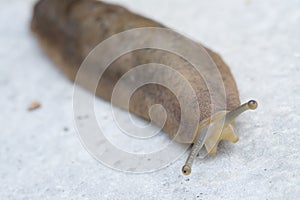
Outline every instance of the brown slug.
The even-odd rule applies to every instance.
[[[120,78],[128,71],[136,66],[148,63],[153,63],[157,62],[172,67],[186,78],[196,93],[197,97],[196,102],[199,106],[200,111],[199,124],[197,132],[182,131],[175,138],[181,118],[181,112],[179,103],[173,93],[163,86],[156,84],[148,84],[141,87],[134,93],[130,100],[129,111],[147,120],[151,120],[148,112],[150,105],[159,104],[163,106],[167,113],[167,118],[165,123],[162,128],[170,137],[181,143],[194,143],[190,154],[182,170],[185,175],[190,174],[193,161],[203,144],[210,155],[215,155],[218,144],[221,140],[228,140],[232,142],[237,142],[238,138],[233,128],[233,122],[236,117],[247,109],[256,109],[257,103],[253,100],[241,105],[236,84],[228,66],[224,62],[218,54],[200,44],[198,44],[206,50],[219,71],[224,85],[226,98],[225,100],[226,108],[223,108],[218,102],[212,105],[211,96],[215,95],[218,100],[218,91],[209,91],[205,82],[201,76],[195,72],[189,63],[182,58],[159,49],[142,49],[131,52],[124,55],[115,60],[104,73],[96,90],[96,95],[110,102],[114,87]],[[131,29],[145,27],[156,27],[165,28],[162,24],[133,13],[125,8],[118,6],[94,0],[41,0],[35,5],[33,16],[31,23],[31,29],[37,38],[40,44],[47,54],[70,80],[75,81],[77,73],[81,64],[95,46],[106,39],[118,33]],[[204,138],[199,134],[202,128],[212,124],[223,131],[219,134],[214,134],[214,127],[208,131],[212,132]],[[122,107],[122,102],[111,102],[116,105]],[[182,85],[179,84],[175,86],[183,90]],[[214,106],[215,112],[211,112],[211,106]],[[160,78],[163,79],[168,77],[162,74]]]

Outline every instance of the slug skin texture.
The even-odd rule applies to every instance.
[[[31,29],[38,40],[41,46],[49,57],[70,80],[74,81],[78,70],[82,62],[94,47],[104,40],[115,34],[134,28],[149,27],[165,27],[164,25],[136,14],[135,14],[123,7],[92,0],[41,0],[35,5],[31,25]],[[126,54],[114,61],[105,72],[100,81],[96,91],[96,95],[110,102],[114,86],[117,82],[126,72],[138,65],[154,62],[171,66],[183,75],[189,82],[195,91],[200,110],[200,122],[216,113],[211,113],[211,94],[202,78],[188,62],[177,56],[161,50],[151,49],[143,49],[134,51]],[[181,118],[181,112],[178,100],[172,92],[163,86],[155,84],[148,84],[138,89],[133,95],[130,102],[129,111],[147,120],[150,120],[149,111],[149,106],[156,104],[161,104],[165,109],[168,116],[164,125],[163,129],[172,139],[177,131]],[[229,68],[218,54],[209,49],[204,47],[207,52],[216,65],[221,75],[224,84],[226,96],[226,111],[231,111],[240,106],[239,96],[236,84]],[[183,132],[176,139],[177,142],[186,143],[193,143],[196,137],[195,133]],[[224,111],[222,107],[218,104],[214,106],[217,111]],[[182,87],[179,83],[176,87]]]

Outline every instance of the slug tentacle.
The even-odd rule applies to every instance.
[[[245,111],[251,109],[251,110],[255,110],[257,107],[257,102],[255,100],[252,100],[248,101],[249,102],[243,104],[239,107],[226,114],[226,118],[224,119],[226,119],[225,124],[229,124],[231,122],[238,116]]]
[[[210,118],[212,119],[207,119],[200,123],[196,134],[197,136],[194,142],[194,144],[185,164],[182,168],[183,174],[188,175],[191,173],[192,165],[194,160],[196,156],[205,145],[206,152],[205,157],[207,154],[212,155],[216,155],[218,145],[221,140],[227,140],[235,143],[239,140],[235,130],[233,126],[233,122],[235,118],[245,111],[250,109],[253,110],[257,108],[257,101],[251,100],[245,103],[233,110],[229,112],[225,112],[225,111],[217,113]],[[205,134],[201,134],[200,132],[205,126],[209,126]]]

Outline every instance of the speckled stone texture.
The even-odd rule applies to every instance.
[[[237,144],[222,143],[217,156],[195,161],[192,174],[188,177],[183,177],[180,170],[186,158],[187,153],[168,167],[154,173],[134,174],[118,172],[104,166],[92,158],[81,145],[74,128],[72,106],[72,94],[73,86],[53,65],[41,50],[29,30],[29,22],[34,1],[30,0],[0,1],[0,89],[1,93],[0,102],[1,107],[0,122],[0,199],[242,199],[298,199],[300,195],[300,161],[299,157],[300,143],[299,129],[300,113],[300,72],[300,0],[281,0],[244,0],[240,1],[228,0],[201,1],[184,0],[161,1],[131,0],[118,0],[114,1],[135,11],[165,24],[219,52],[230,67],[238,85],[242,103],[253,97],[259,101],[259,107],[257,111],[243,114],[236,122],[240,140]],[[41,108],[31,112],[27,110],[28,105],[36,99],[41,103]],[[99,100],[98,105],[108,106],[105,102]],[[105,113],[101,113],[100,118],[105,118]]]

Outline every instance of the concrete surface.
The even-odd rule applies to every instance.
[[[242,102],[254,97],[259,101],[258,111],[245,113],[238,119],[237,130],[241,140],[236,144],[223,143],[217,156],[196,161],[191,176],[187,177],[182,176],[180,169],[186,158],[187,154],[168,167],[154,173],[138,174],[131,174],[114,171],[100,164],[87,153],[80,143],[73,124],[72,107],[72,92],[73,86],[53,65],[41,51],[28,28],[33,0],[9,1],[0,0],[0,89],[1,93],[0,102],[1,107],[0,122],[0,199],[242,199],[300,199],[300,162],[299,158],[300,142],[299,130],[300,112],[299,104],[300,100],[300,0],[281,0],[243,0],[239,1],[231,0],[196,1],[188,0],[150,1],[142,0],[118,0],[114,1],[126,6],[133,10],[157,20],[203,43],[219,52],[230,66],[237,82]],[[27,112],[27,105],[34,100],[41,101],[42,107],[34,112]],[[99,99],[100,104],[106,104]]]

